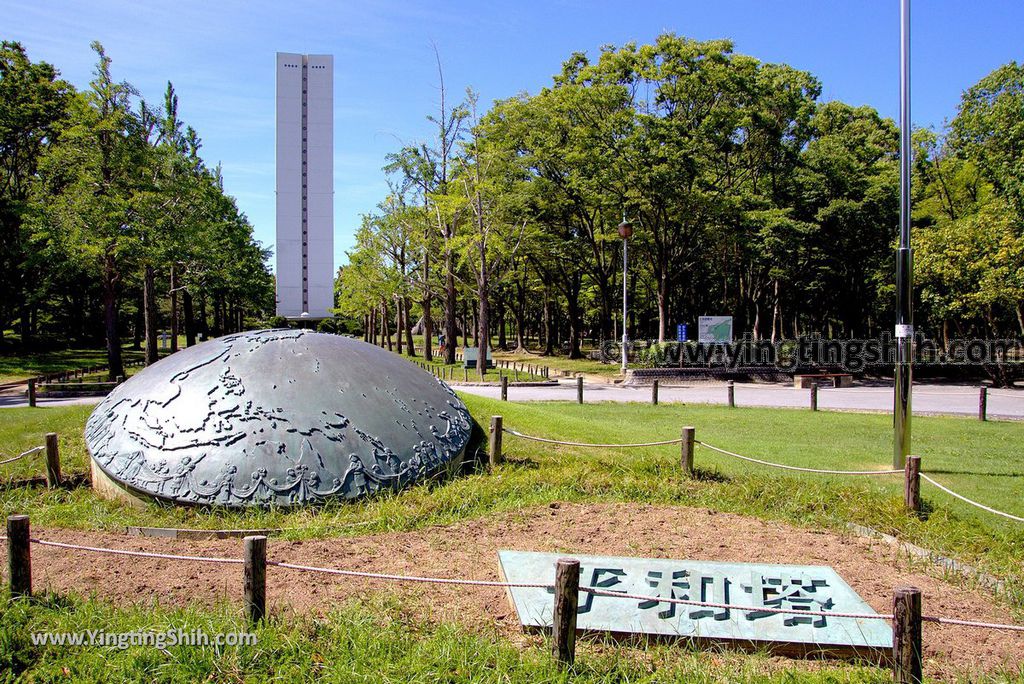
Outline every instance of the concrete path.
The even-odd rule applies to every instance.
[[[913,409],[915,414],[977,415],[979,400],[978,386],[960,385],[917,385],[913,393]],[[848,388],[818,388],[818,409],[881,412],[892,412],[892,386],[868,386]],[[734,385],[736,406],[810,408],[810,390],[770,384],[738,384]],[[659,388],[659,402],[666,403],[727,404],[727,387],[724,383],[678,386],[663,386]],[[584,402],[651,402],[651,388],[623,386],[606,383],[589,383],[584,386]],[[508,398],[512,401],[576,401],[576,384],[574,380],[565,380],[556,385],[508,387]],[[987,415],[993,418],[1024,419],[1024,389],[989,389],[987,395]],[[497,399],[501,396],[499,386],[456,383],[449,383],[460,392]],[[39,398],[39,407],[97,404],[103,397]],[[28,406],[24,394],[9,393],[0,397],[0,408]]]
[[[914,387],[912,402],[914,414],[977,415],[979,402],[978,386],[960,385],[919,385]],[[892,412],[893,390],[890,385],[845,388],[818,388],[818,409],[883,412]],[[770,384],[735,384],[736,406],[810,408],[810,390]],[[659,403],[727,404],[727,386],[723,383],[680,386],[660,386]],[[584,402],[612,401],[650,403],[652,388],[623,386],[603,383],[593,383],[584,385]],[[576,384],[574,380],[560,382],[558,386],[508,387],[509,401],[576,401]],[[989,389],[987,395],[987,413],[989,417],[1024,419],[1024,390]],[[499,387],[462,385],[454,382],[453,387],[459,391],[497,399],[501,396]]]

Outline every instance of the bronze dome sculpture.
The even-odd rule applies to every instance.
[[[98,405],[86,424],[86,444],[93,461],[94,484],[109,491],[119,488],[139,498],[182,504],[222,505],[232,507],[315,504],[334,499],[353,499],[380,491],[398,489],[459,465],[471,434],[472,420],[465,406],[447,385],[397,355],[355,339],[300,330],[265,330],[225,336],[180,351],[143,370],[119,386]]]

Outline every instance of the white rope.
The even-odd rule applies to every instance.
[[[954,497],[983,510],[1013,520],[1020,522],[1024,522],[1024,518],[1009,514],[981,504],[955,492],[937,482],[926,474],[922,472],[920,476],[941,490]]]
[[[616,592],[580,586],[579,591],[599,596],[729,610],[853,619],[874,619],[891,620],[895,618],[892,614],[866,614],[779,608],[764,606],[748,606]],[[307,566],[267,560],[267,565],[288,569],[373,579],[441,584],[554,590],[553,585],[540,583],[514,583],[486,580],[476,580],[376,573]],[[102,553],[161,559],[236,564],[244,563],[243,559],[177,555],[113,549],[47,541],[30,537],[30,542],[45,546]],[[1024,632],[1024,626],[975,621],[926,615],[921,617],[923,621],[949,625]],[[0,535],[0,540],[8,540],[8,536]]]
[[[104,548],[48,541],[33,538],[29,540],[38,545],[108,554],[150,558],[171,560],[194,561],[218,563],[241,564],[245,562],[241,559],[231,558],[176,555]]]
[[[807,468],[780,464],[744,456],[728,451],[700,441],[695,441],[695,443],[701,446],[720,453],[746,461],[768,466],[789,470],[822,474],[849,475],[888,475],[892,474],[903,473],[903,470],[856,471],[847,471]]]
[[[44,450],[46,448],[43,446],[38,446],[30,449],[22,453],[15,457],[0,461],[0,465],[2,465],[16,461],[25,457]]]
[[[514,583],[486,580],[477,580],[389,574],[357,571],[301,565],[284,562],[267,561],[267,565],[288,569],[337,575],[396,581],[493,587],[553,589],[553,585],[536,583]]]
[[[546,443],[569,446],[604,448],[622,448],[645,447],[678,444],[682,442],[682,438],[678,438],[670,440],[642,443],[629,443],[609,444],[573,442],[548,439],[524,434],[508,428],[503,428],[503,431],[518,437],[529,440]]]
[[[922,616],[922,621],[944,624],[991,629],[997,629],[1024,632],[1024,626],[974,621],[936,616]]]

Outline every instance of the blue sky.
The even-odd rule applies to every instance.
[[[823,98],[873,106],[886,116],[898,116],[899,0],[678,0],[674,2],[618,2],[566,0],[506,2],[330,1],[287,2],[104,0],[36,0],[32,2],[0,0],[0,38],[22,41],[32,59],[51,61],[76,87],[86,88],[95,60],[88,43],[100,39],[112,59],[115,78],[132,82],[148,101],[158,105],[168,79],[179,92],[181,117],[198,130],[204,141],[203,156],[211,165],[222,162],[226,187],[255,225],[257,239],[274,245],[274,68],[276,51],[335,54],[335,262],[343,263],[361,214],[372,211],[387,191],[382,167],[385,153],[430,135],[425,116],[437,110],[438,82],[432,44],[440,51],[450,98],[460,98],[466,86],[475,87],[484,102],[543,87],[573,50],[596,55],[601,45],[648,41],[666,30],[697,39],[731,38],[737,51],[810,71],[823,82]],[[1019,0],[916,0],[913,4],[913,122],[938,127],[954,115],[961,91],[1009,60],[1024,61],[1024,3]]]

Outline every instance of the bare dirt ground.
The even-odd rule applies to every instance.
[[[804,530],[777,523],[699,509],[628,504],[588,505],[555,504],[499,516],[416,531],[314,541],[269,540],[269,560],[363,571],[498,580],[497,551],[503,549],[726,561],[830,565],[878,612],[890,613],[893,587],[911,584],[923,589],[924,613],[996,622],[1012,622],[1010,612],[981,590],[970,590],[939,579],[937,570],[919,565],[912,568],[886,543],[854,536]],[[89,593],[116,604],[145,603],[210,605],[225,600],[241,603],[242,568],[238,565],[117,557],[33,545],[34,588]],[[502,588],[394,583],[310,573],[272,567],[268,569],[268,600],[272,613],[323,613],[344,600],[377,592],[390,592],[401,597],[413,617],[431,621],[455,621],[477,631],[496,630],[516,643],[536,642],[536,637],[525,636]],[[1024,655],[1024,634],[924,624],[925,669],[933,677],[952,679],[1004,667],[1019,668]],[[192,555],[241,557],[242,540],[190,541],[131,537],[104,532],[34,529],[33,538],[97,546]],[[778,658],[778,667],[802,666],[796,661]]]

